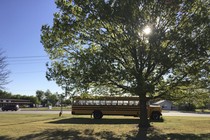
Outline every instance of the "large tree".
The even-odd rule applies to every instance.
[[[60,11],[54,14],[54,19],[53,26],[45,25],[42,28],[41,41],[52,62],[48,67],[47,77],[52,80],[56,80],[60,84],[67,79],[71,87],[88,89],[97,86],[106,86],[120,92],[124,92],[139,96],[140,107],[140,123],[139,127],[149,127],[149,121],[147,117],[146,103],[149,99],[169,96],[169,90],[184,84],[186,85],[191,82],[191,75],[195,75],[201,71],[205,65],[209,65],[209,45],[210,33],[208,0],[175,1],[141,0],[57,0],[56,4]]]
[[[10,72],[7,68],[8,64],[7,63],[6,58],[3,51],[0,49],[0,89],[5,89],[5,84],[6,86],[9,82],[9,76]]]

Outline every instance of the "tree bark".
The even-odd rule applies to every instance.
[[[147,134],[148,128],[140,128],[137,134],[135,139],[140,140],[147,140]]]
[[[139,113],[140,120],[139,125],[138,124],[139,129],[138,133],[136,137],[136,139],[147,140],[147,131],[150,126],[150,124],[147,114],[148,114],[147,111],[147,101],[146,94],[140,94],[139,97],[140,115]]]
[[[149,128],[150,127],[150,123],[148,118],[147,105],[147,101],[146,94],[142,94],[144,95],[140,95],[139,97],[139,101],[140,105],[139,103],[140,107],[140,114],[139,118],[140,117],[139,127],[140,129],[143,128],[141,129]]]

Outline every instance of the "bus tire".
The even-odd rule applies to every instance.
[[[160,113],[158,112],[153,112],[150,117],[151,120],[160,120]]]
[[[102,112],[98,110],[97,110],[93,112],[93,115],[94,119],[101,119],[103,116]]]

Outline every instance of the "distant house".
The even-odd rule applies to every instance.
[[[171,101],[165,100],[161,100],[152,104],[155,105],[160,105],[161,106],[163,110],[171,110],[176,108],[174,107]]]
[[[60,100],[59,102],[58,100],[55,105],[56,106],[60,106],[61,104]]]

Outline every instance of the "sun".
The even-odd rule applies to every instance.
[[[149,35],[152,31],[150,27],[148,26],[147,26],[143,29],[143,33],[147,35]]]

